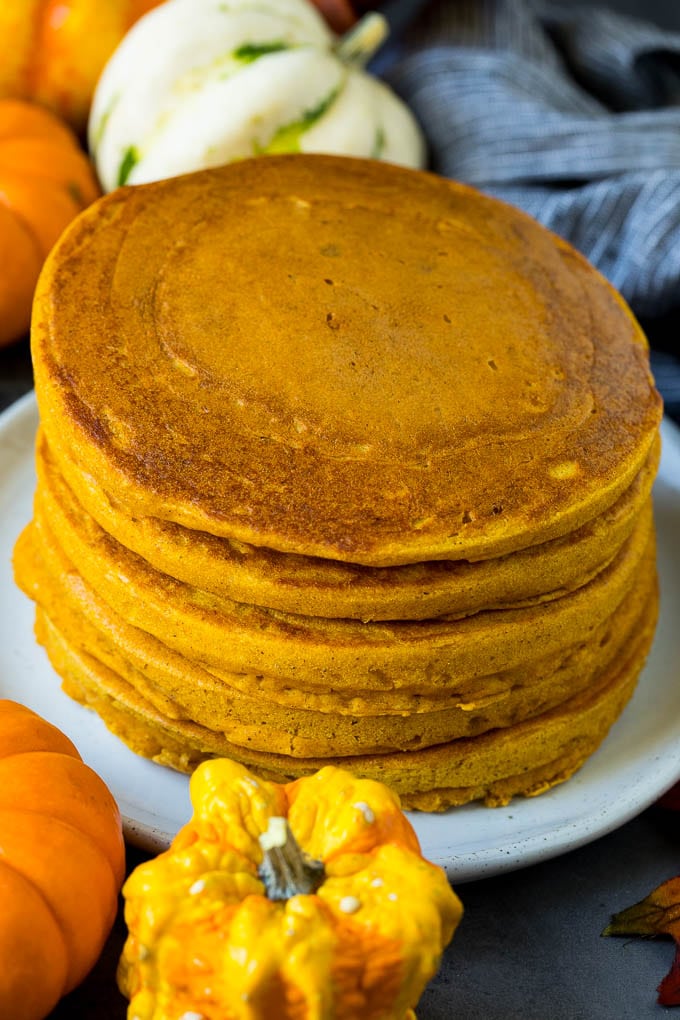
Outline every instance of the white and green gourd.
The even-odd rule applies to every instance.
[[[381,14],[371,13],[344,37],[335,36],[310,0],[168,0],[134,24],[105,67],[94,96],[89,123],[89,144],[103,190],[165,178],[257,155],[288,152],[318,152],[374,158],[414,167],[422,167],[426,153],[422,133],[410,109],[380,80],[363,68],[386,35],[387,25]]]

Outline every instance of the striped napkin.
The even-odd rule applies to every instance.
[[[518,206],[573,243],[622,292],[640,319],[655,320],[676,310],[680,326],[680,35],[603,8],[543,0],[433,0],[421,5],[381,73],[414,110],[429,140],[431,169],[443,175],[465,181]],[[680,346],[674,339],[663,355],[663,371],[676,412],[680,409]]]

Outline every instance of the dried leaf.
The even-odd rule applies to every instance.
[[[670,970],[658,987],[658,1002],[662,1005],[667,1006],[680,1005],[680,947],[676,942],[676,950],[674,959]]]
[[[661,1005],[668,1006],[680,1005],[680,876],[671,879],[660,885],[641,901],[614,915],[602,934],[606,936],[621,935],[645,936],[668,935],[675,939],[675,955],[671,968],[658,987],[658,1001]]]
[[[669,880],[659,886],[640,902],[614,915],[602,935],[669,935],[680,941],[680,876]]]

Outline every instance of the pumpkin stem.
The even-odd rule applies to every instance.
[[[297,842],[285,817],[275,816],[269,819],[267,830],[258,837],[264,855],[258,873],[265,886],[268,898],[273,901],[284,901],[296,895],[305,895],[314,892],[325,878],[323,864],[304,853]]]
[[[378,12],[369,12],[360,19],[348,32],[343,35],[335,47],[336,54],[343,62],[354,67],[364,67],[389,35],[389,25],[386,18]]]

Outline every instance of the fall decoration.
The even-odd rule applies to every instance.
[[[376,158],[417,167],[424,162],[424,143],[413,114],[383,82],[361,69],[386,36],[387,23],[382,15],[372,11],[343,38],[337,38],[309,0],[281,0],[267,9],[253,0],[237,0],[225,6],[216,0],[170,0],[133,27],[107,64],[95,92],[89,126],[89,144],[104,190],[169,177],[255,155],[303,151]]]
[[[47,111],[36,105],[17,100],[0,100],[0,263],[3,269],[0,279],[0,347],[18,338],[28,330],[33,292],[44,259],[67,224],[100,194],[91,165],[70,129]]]
[[[34,100],[67,120],[78,133],[85,128],[94,87],[105,63],[129,27],[141,16],[158,4],[159,0],[14,0],[4,0],[0,6],[0,97]]]
[[[680,1005],[680,877],[675,877],[661,884],[644,899],[614,915],[603,932],[605,936],[629,936],[634,935],[645,936],[668,935],[675,940],[675,956],[670,970],[658,987],[658,1003],[665,1006],[673,1006]]]
[[[116,914],[118,890],[123,880],[125,859],[120,816],[116,803],[102,779],[85,764],[67,735],[27,708],[9,700],[0,700],[0,943],[0,1016],[19,1020],[41,1020],[60,998],[81,982],[97,960]]]
[[[194,815],[164,854],[137,867],[124,886],[129,934],[118,971],[121,990],[131,999],[130,1014],[141,1020],[167,1020],[171,1017],[196,1016],[211,1020],[227,1016],[240,1020],[299,1020],[300,1016],[347,1020],[407,1020],[460,920],[462,909],[442,870],[422,858],[415,833],[401,810],[397,797],[381,783],[359,779],[333,766],[284,786],[258,779],[232,760],[216,759],[200,765],[190,781]]]

